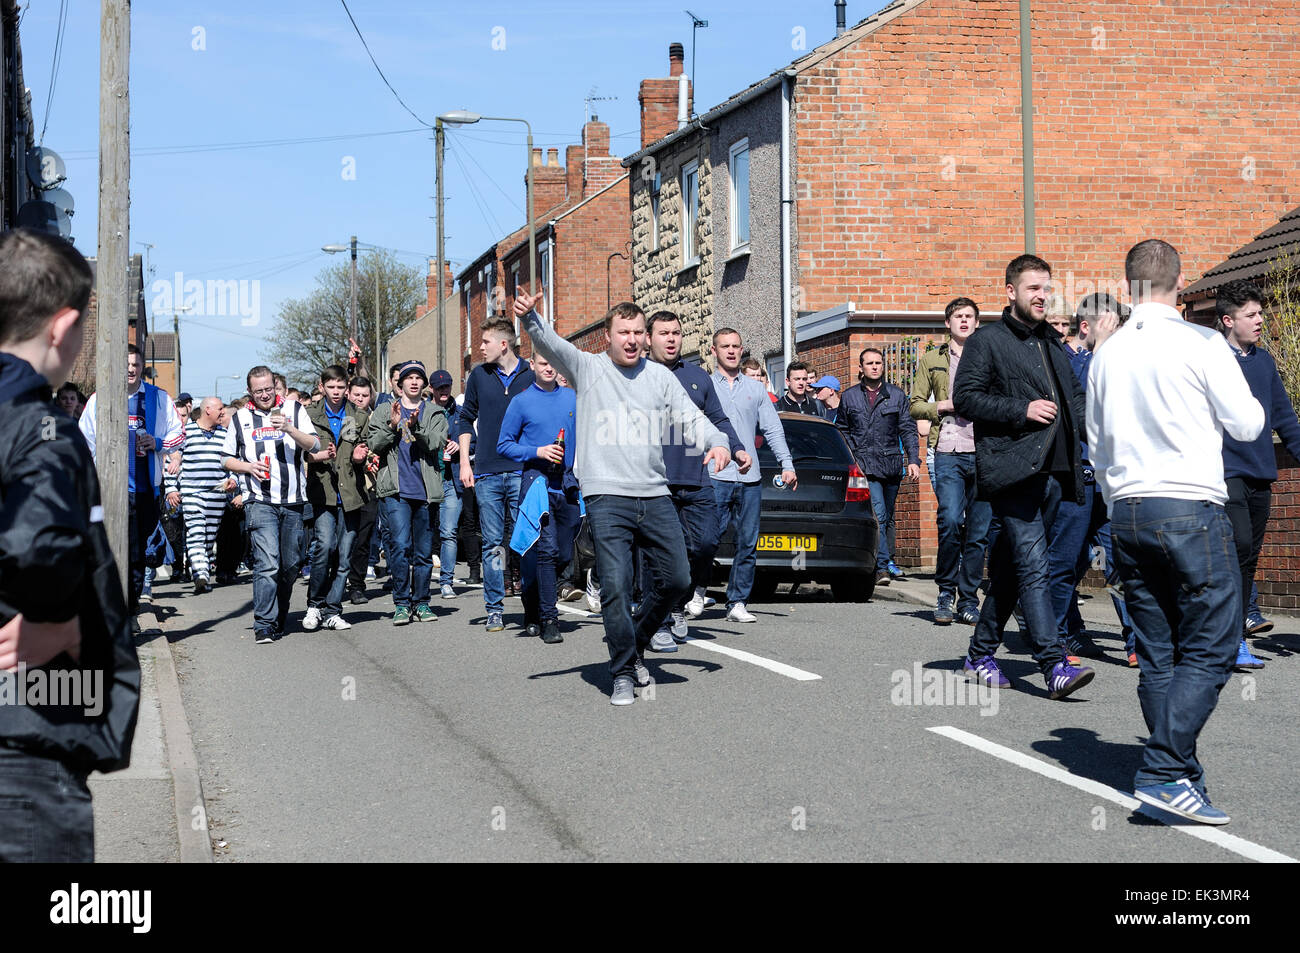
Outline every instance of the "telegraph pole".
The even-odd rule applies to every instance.
[[[127,475],[128,447],[125,368],[126,361],[129,272],[129,96],[130,0],[101,0],[100,89],[100,179],[96,289],[98,314],[97,329],[96,381],[97,385],[96,454],[106,530],[125,593],[129,562],[127,525],[128,509]]]
[[[356,341],[358,337],[357,298],[357,279],[356,275],[357,263],[357,236],[351,236],[350,242],[351,258],[350,281],[350,335],[352,340]]]
[[[446,369],[446,351],[445,347],[446,327],[444,308],[444,272],[445,268],[444,231],[445,201],[443,187],[443,167],[445,140],[445,132],[442,119],[438,117],[435,121],[436,208],[437,234],[437,310],[438,335],[437,369]],[[531,169],[531,150],[529,160]],[[455,376],[459,379],[459,373]]]

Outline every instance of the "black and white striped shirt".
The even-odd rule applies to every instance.
[[[252,463],[269,458],[271,478],[267,481],[258,480],[253,474],[237,474],[248,497],[252,501],[275,504],[301,504],[306,502],[306,454],[290,436],[272,427],[271,416],[277,412],[289,417],[293,427],[309,435],[317,435],[304,407],[295,400],[287,400],[282,407],[263,412],[251,405],[236,411],[226,435],[221,455]]]
[[[219,489],[219,485],[232,475],[221,466],[227,429],[216,425],[210,430],[205,430],[194,421],[185,426],[185,442],[182,448],[182,460],[179,474],[174,477],[166,474],[164,481],[168,492],[178,491],[184,494],[224,492]]]

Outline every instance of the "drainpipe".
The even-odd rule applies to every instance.
[[[1020,68],[1022,123],[1022,160],[1023,176],[1025,253],[1036,254],[1035,202],[1034,183],[1034,162],[1033,91],[1032,82],[1030,0],[1020,0]]]
[[[791,144],[790,121],[792,86],[792,75],[787,72],[782,79],[780,167],[781,263],[781,306],[783,363],[786,367],[794,358],[794,316],[792,312],[791,221],[791,209],[793,202],[790,189],[791,161]]]

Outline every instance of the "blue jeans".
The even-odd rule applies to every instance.
[[[257,634],[265,633],[277,637],[284,635],[294,582],[299,572],[303,531],[303,504],[279,505],[251,500],[244,506],[250,540],[254,572],[253,587],[254,629]]]
[[[574,541],[580,520],[576,484],[572,484],[568,490],[547,489],[550,516],[542,523],[537,541],[520,557],[525,624],[558,620],[557,601],[558,578],[572,557]],[[522,491],[527,492],[527,475]],[[542,475],[534,479],[547,479]]]
[[[504,573],[509,554],[504,544],[504,538],[507,508],[513,514],[517,512],[521,473],[514,473],[476,475],[474,490],[478,504],[480,529],[482,541],[484,607],[488,613],[502,612],[504,608]]]
[[[692,588],[708,586],[712,570],[712,564],[723,529],[719,528],[715,490],[711,487],[696,487],[681,485],[670,485],[670,496],[681,524],[690,565]],[[650,588],[648,565],[642,560],[638,567],[640,590],[644,592]]]
[[[868,484],[873,508],[879,528],[878,539],[877,571],[886,571],[889,564],[893,559],[893,554],[895,531],[894,519],[895,505],[900,486],[901,478],[897,476],[886,479],[868,475]]]
[[[594,541],[597,571],[601,582],[602,618],[610,656],[611,676],[633,676],[635,660],[642,656],[661,620],[682,600],[691,584],[684,538],[673,504],[668,496],[640,498],[599,494],[586,498],[586,513]],[[629,606],[635,573],[632,555],[634,546],[649,565],[654,587],[643,596],[634,618]]]
[[[71,769],[55,758],[36,755],[23,750],[0,746],[0,863],[94,863],[94,825],[91,794],[84,774]]]
[[[1142,765],[1135,778],[1136,787],[1187,779],[1204,792],[1203,769],[1197,758],[1195,743],[1231,673],[1241,635],[1242,595],[1233,531],[1224,507],[1210,502],[1151,497],[1116,500],[1112,510],[1113,546],[1129,609],[1140,633],[1136,647],[1140,669],[1138,695],[1149,734]]]
[[[988,502],[976,500],[975,453],[934,452],[930,459],[938,501],[938,552],[936,570],[936,580],[941,595],[956,597],[956,608],[978,611],[978,590],[983,577],[985,554],[992,511]]]
[[[430,524],[429,502],[396,496],[381,498],[381,506],[387,527],[386,546],[391,574],[394,607],[419,605],[428,602],[432,568],[432,532]]]
[[[1081,505],[1071,500],[1062,500],[1048,532],[1051,595],[1058,636],[1077,635],[1085,626],[1077,608],[1077,583],[1080,577],[1078,573],[1081,555],[1088,553],[1088,544],[1093,532],[1095,486],[1085,486],[1085,502]]]
[[[727,590],[728,608],[748,601],[754,581],[756,562],[756,551],[759,532],[762,484],[758,482],[750,483],[712,479],[716,509],[717,528],[714,537],[719,540],[730,526],[734,526],[734,554]],[[678,529],[681,525],[674,509],[673,522]]]
[[[455,479],[443,479],[443,498],[438,511],[438,520],[440,543],[440,585],[451,585],[454,580],[454,573],[457,557],[458,528],[462,506],[461,497],[457,494]]]
[[[992,511],[1000,520],[1001,528],[991,554],[989,590],[972,637],[969,653],[972,660],[994,655],[1001,641],[1001,634],[1018,601],[1028,624],[1033,656],[1045,675],[1063,659],[1049,588],[1049,560],[1047,530],[1053,523],[1061,500],[1061,485],[1053,475],[1040,473],[999,494],[991,501]]]
[[[1102,549],[1104,561],[1104,570],[1108,585],[1119,582],[1119,576],[1114,556],[1111,524],[1108,517],[1096,530],[1095,537],[1098,546]],[[1122,627],[1126,654],[1135,653],[1137,627],[1133,621],[1125,600],[1116,596],[1112,592],[1111,598]],[[1083,625],[1075,600],[1072,606],[1071,620],[1078,618],[1077,627],[1081,629]],[[1095,504],[1104,516],[1107,510],[1099,492],[1095,498]],[[1082,579],[1088,569],[1088,560],[1078,569],[1077,578]]]
[[[308,606],[320,609],[326,618],[341,614],[343,596],[353,547],[360,523],[360,510],[346,513],[341,506],[319,508],[316,513],[311,563],[311,573],[308,586]]]

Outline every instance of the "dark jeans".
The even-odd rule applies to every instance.
[[[279,505],[249,500],[245,506],[253,559],[253,589],[254,627],[256,634],[267,633],[277,637],[284,634],[294,582],[299,574],[303,531],[302,504]]]
[[[587,518],[591,524],[601,585],[602,615],[610,657],[611,676],[633,676],[635,660],[642,656],[661,620],[683,599],[691,584],[684,538],[673,504],[667,496],[641,498],[599,494],[586,498]],[[654,588],[642,598],[635,616],[630,612],[630,596],[634,579],[632,551],[635,545],[649,564]]]
[[[458,530],[463,498],[457,494],[455,478],[443,478],[443,498],[436,512],[438,526],[440,570],[440,585],[451,585],[454,581],[454,576],[457,559],[457,550]]]
[[[359,511],[345,512],[342,506],[317,508],[316,513],[310,575],[308,587],[308,606],[320,609],[325,618],[341,614],[345,582],[360,519]]]
[[[466,563],[471,575],[478,576],[482,557],[482,549],[477,500],[476,493],[471,489],[463,492],[460,498],[462,508],[459,523],[458,553]]]
[[[692,588],[707,587],[711,576],[712,564],[721,536],[715,492],[712,487],[701,487],[670,485],[670,495],[682,528],[690,567]],[[638,586],[643,593],[651,588],[648,560],[638,560]],[[673,609],[681,609],[692,594],[689,590],[682,605]]]
[[[479,519],[482,537],[483,557],[483,587],[485,607],[489,613],[503,611],[505,573],[510,562],[508,549],[505,545],[512,528],[513,516],[519,503],[520,472],[487,474],[476,478],[474,490],[479,506]]]
[[[941,594],[956,598],[956,608],[978,611],[978,590],[983,577],[985,556],[992,510],[987,502],[976,500],[975,453],[934,452],[931,457],[932,472],[938,501],[938,553],[936,569],[936,580]]]
[[[893,560],[895,537],[895,505],[901,482],[900,477],[883,478],[875,476],[868,476],[868,483],[872,505],[879,526],[878,539],[877,571],[886,571],[889,563]]]
[[[1081,553],[1084,557],[1082,570],[1086,572],[1089,543],[1095,532],[1095,486],[1085,486],[1085,502],[1081,505],[1071,500],[1062,500],[1048,532],[1051,595],[1058,636],[1076,635],[1085,628],[1077,607],[1077,586],[1080,576]],[[1106,516],[1103,508],[1101,516]]]
[[[573,544],[580,520],[577,502],[577,488],[575,484],[566,492],[553,489],[548,490],[550,517],[543,521],[537,541],[520,558],[522,572],[525,624],[558,620],[557,601],[558,579],[573,552]],[[521,492],[527,492],[527,481],[521,488]]]
[[[714,535],[720,540],[729,526],[733,526],[734,555],[727,590],[728,608],[748,601],[753,585],[757,558],[756,553],[760,522],[762,484],[712,479],[715,500],[717,527]],[[680,529],[680,522],[674,518],[674,524]]]
[[[17,749],[0,747],[0,863],[94,863],[94,826],[91,794],[84,775],[73,771],[57,760],[33,755]]]
[[[402,606],[411,607],[428,602],[431,582],[433,537],[428,502],[395,496],[381,499],[386,532],[385,546],[391,574],[394,607]]]
[[[1243,607],[1250,603],[1259,554],[1266,534],[1271,504],[1271,481],[1237,478],[1226,479],[1228,495],[1226,513],[1232,527],[1242,590]]]
[[[1197,737],[1217,703],[1219,692],[1230,676],[1242,628],[1242,598],[1232,528],[1224,508],[1211,502],[1149,497],[1118,500],[1113,505],[1112,531],[1115,555],[1130,612],[1140,632],[1136,647],[1140,668],[1138,695],[1149,734],[1142,765],[1135,778],[1136,787],[1187,779],[1204,792],[1203,769],[1196,755]]]
[[[1000,644],[1002,632],[1018,601],[1027,621],[1033,656],[1045,675],[1063,658],[1059,643],[1049,587],[1049,563],[1047,529],[1054,521],[1061,498],[1061,487],[1056,477],[1049,474],[1038,474],[991,499],[992,512],[1000,519],[1001,527],[991,555],[989,590],[972,637],[969,653],[972,660],[993,655]]]
[[[145,551],[148,542],[159,522],[157,500],[151,492],[143,490],[128,494],[128,558],[131,584],[128,596],[128,610],[133,615],[139,611],[139,598],[143,591],[145,575]]]
[[[378,500],[370,500],[358,510],[358,522],[357,531],[350,556],[346,586],[347,592],[360,591],[364,592],[366,588],[366,571],[370,562],[370,556],[372,537],[377,537],[376,528]]]
[[[227,505],[222,515],[217,533],[216,554],[216,572],[218,576],[232,576],[237,572],[239,564],[247,558],[248,542],[244,522],[244,514],[242,509]]]

